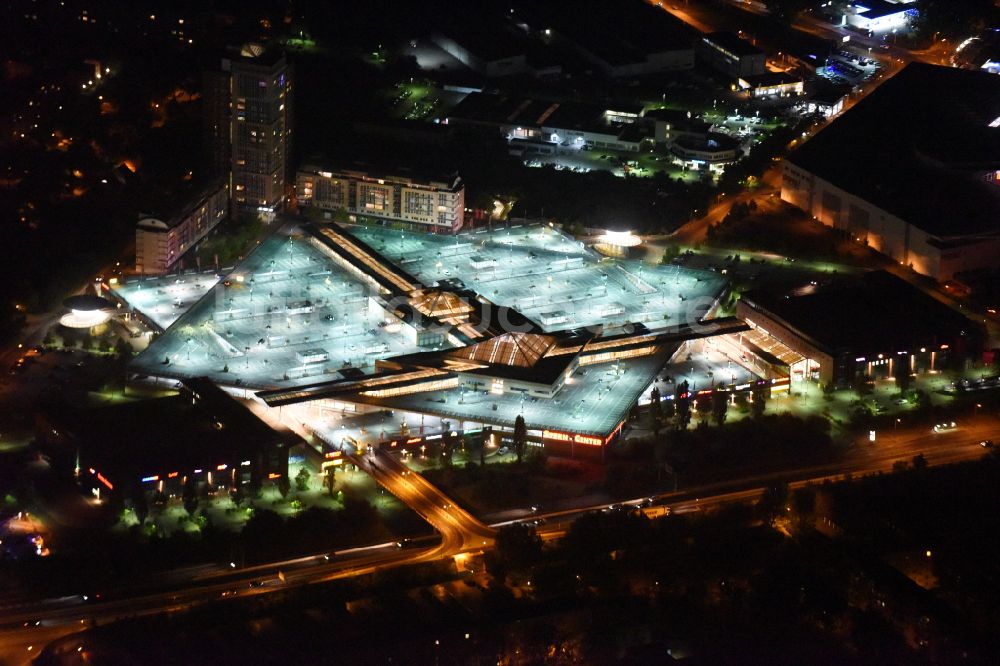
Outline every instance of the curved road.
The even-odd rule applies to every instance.
[[[575,517],[591,511],[608,509],[606,504],[535,515],[487,526],[451,502],[442,492],[389,454],[354,456],[356,463],[433,525],[441,533],[441,543],[425,546],[420,539],[408,544],[386,543],[235,569],[208,566],[181,569],[160,579],[161,590],[119,588],[107,591],[104,598],[83,600],[80,596],[0,607],[0,664],[27,664],[46,644],[75,645],[69,637],[95,623],[103,624],[128,617],[186,610],[196,605],[228,598],[245,597],[370,573],[407,564],[440,560],[492,546],[495,530],[506,523],[544,521],[538,532],[544,539],[560,538]],[[644,509],[651,515],[662,515],[665,509],[680,513],[705,510],[730,503],[756,501],[766,487],[782,480],[794,488],[843,478],[845,474],[859,475],[890,471],[897,461],[909,461],[919,453],[933,466],[977,459],[987,452],[978,442],[1000,436],[997,418],[985,415],[963,422],[957,430],[937,434],[924,427],[880,434],[877,444],[859,443],[859,449],[845,461],[790,470],[750,475],[738,480],[708,484],[678,492],[620,502],[637,506],[653,500],[654,506]]]

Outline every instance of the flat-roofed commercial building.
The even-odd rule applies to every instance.
[[[737,84],[741,90],[745,91],[754,98],[762,98],[776,96],[783,97],[801,95],[804,91],[804,82],[802,78],[785,72],[770,72],[739,77]]]
[[[684,111],[676,109],[653,109],[645,112],[642,121],[651,128],[657,144],[666,146],[674,157],[688,168],[697,170],[703,168],[718,171],[728,164],[736,162],[742,155],[739,141],[727,135],[712,131],[711,123],[692,115],[690,111]]]
[[[827,287],[807,294],[785,295],[753,290],[743,294],[737,305],[737,317],[764,339],[778,341],[779,347],[791,353],[785,356],[793,374],[827,383],[849,383],[858,375],[886,378],[895,377],[898,363],[908,363],[911,373],[940,370],[946,367],[950,358],[960,358],[978,349],[982,342],[982,329],[960,313],[885,270],[865,274],[856,284]]]
[[[444,235],[367,224],[349,229],[332,222],[286,227],[267,238],[217,284],[203,288],[148,280],[116,291],[116,297],[151,315],[189,308],[131,364],[134,381],[204,377],[247,396],[252,389],[271,407],[303,403],[312,415],[299,422],[324,430],[322,414],[332,410],[366,419],[396,408],[413,416],[448,420],[460,431],[484,425],[509,430],[520,413],[536,441],[571,453],[578,444],[597,454],[615,438],[627,416],[668,360],[689,340],[742,332],[747,325],[732,319],[706,321],[725,285],[717,274],[626,259],[609,264],[580,242],[547,225],[513,226]],[[378,428],[350,435],[365,446],[383,442]],[[328,441],[341,442],[346,434],[326,431]],[[409,434],[406,445],[422,441]]]
[[[491,78],[518,76],[558,76],[563,70],[562,62],[563,56],[559,49],[554,48],[543,32],[532,29],[506,8],[482,6],[475,12],[464,12],[453,16],[446,12],[436,23],[436,28],[429,38],[436,46],[478,74]],[[489,39],[483,39],[482,35],[489,35]]]
[[[557,101],[528,98],[516,95],[481,93],[471,93],[448,114],[447,124],[484,127],[498,132],[513,146],[536,152],[561,152],[567,150],[577,150],[585,146],[637,152],[649,143],[652,137],[642,132],[643,107],[636,105],[622,104],[610,107],[573,101]]]
[[[719,171],[726,165],[736,162],[742,155],[739,141],[729,135],[712,132],[702,138],[680,137],[673,142],[670,147],[670,153],[690,168],[698,170],[703,167],[713,171]]]
[[[146,493],[180,494],[185,486],[231,489],[276,479],[287,474],[289,450],[301,443],[300,438],[287,429],[275,430],[226,390],[203,378],[183,379],[179,395],[153,398],[87,410],[53,406],[37,414],[38,440],[58,466],[76,466],[81,482],[100,497],[112,494],[125,498],[133,498]]]
[[[201,240],[229,213],[229,187],[226,181],[218,180],[185,205],[175,214],[169,217],[141,216],[136,229],[136,272],[151,275],[166,273],[174,267],[183,255]]]
[[[767,71],[766,64],[766,54],[751,43],[729,32],[716,32],[705,35],[698,45],[697,53],[699,58],[714,69],[734,77],[745,77],[763,74]]]
[[[850,10],[846,16],[847,25],[872,32],[882,32],[904,29],[917,14],[917,9],[909,2],[898,2],[886,0],[864,0],[850,3]]]
[[[693,69],[695,61],[694,43],[699,33],[669,13],[644,2],[627,2],[609,3],[596,0],[575,1],[562,0],[532,3],[513,11],[514,20],[542,38],[542,42],[572,52],[578,60],[609,77],[630,77]]]
[[[815,113],[830,118],[842,112],[845,102],[851,91],[850,86],[829,84],[817,86],[805,95],[804,99],[801,103],[801,108],[807,113]]]
[[[678,109],[662,108],[647,110],[643,115],[644,120],[652,125],[654,129],[653,135],[657,144],[669,145],[680,138],[687,138],[697,140],[705,138],[711,130],[712,124],[692,114],[692,112]]]
[[[787,157],[783,166],[782,199],[805,211],[824,224],[840,229],[903,265],[938,279],[950,279],[965,271],[996,266],[1000,258],[1000,79],[990,74],[913,62]]]
[[[415,227],[442,233],[455,233],[461,228],[464,220],[464,184],[456,172],[438,177],[406,174],[401,170],[380,172],[355,168],[333,170],[313,165],[306,165],[299,170],[296,179],[296,193],[299,206],[330,212],[342,210],[352,215],[402,222]]]

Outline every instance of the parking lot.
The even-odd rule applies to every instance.
[[[536,398],[515,393],[498,394],[468,390],[461,388],[370,400],[373,404],[396,410],[431,413],[446,418],[455,428],[461,423],[469,424],[492,423],[512,428],[517,415],[522,415],[529,429],[549,429],[603,436],[610,432],[625,418],[635,399],[655,378],[664,361],[663,354],[658,354],[579,368],[553,399]],[[378,437],[376,432],[369,434],[369,442]],[[399,422],[391,424],[399,433]],[[414,422],[408,421],[412,429]]]
[[[134,278],[112,287],[114,294],[163,330],[169,328],[177,319],[216,285],[222,277],[214,271],[204,271],[162,276]]]
[[[416,351],[397,325],[386,325],[382,309],[371,306],[366,287],[347,273],[311,242],[283,231],[266,239],[236,270],[212,288],[134,361],[133,372],[155,375],[184,376],[207,376],[220,383],[258,388],[288,386],[339,376],[337,371],[349,367],[372,371],[378,358]]]
[[[861,55],[848,51],[841,51],[828,58],[826,66],[817,69],[817,74],[838,84],[858,85],[869,79],[877,73],[880,67],[876,59],[868,55]]]
[[[723,287],[723,280],[713,273],[674,266],[651,265],[640,261],[604,259],[560,231],[542,225],[446,236],[412,233],[377,227],[357,227],[351,232],[426,284],[449,280],[458,282],[500,305],[514,307],[550,332],[581,327],[603,326],[605,331],[615,332],[628,323],[641,323],[653,329],[689,323],[701,316]]]

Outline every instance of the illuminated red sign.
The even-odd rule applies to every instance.
[[[601,446],[604,442],[601,438],[578,434],[566,433],[557,431],[543,430],[543,438],[580,444],[591,446]]]
[[[608,444],[615,436],[615,435],[619,433],[623,426],[625,421],[623,419],[616,427],[604,440],[604,444]]]

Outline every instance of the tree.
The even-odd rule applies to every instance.
[[[283,474],[278,478],[277,483],[277,487],[280,494],[282,498],[286,498],[290,491],[291,487],[289,479],[287,475]]]
[[[348,211],[344,208],[339,208],[334,214],[334,220],[339,223],[344,224],[351,222],[351,216]]]
[[[874,383],[872,377],[867,375],[859,374],[852,379],[852,388],[861,396],[867,395],[872,393],[874,389]]]
[[[926,37],[932,37],[934,33],[939,33],[943,37],[962,37],[980,32],[987,27],[986,23],[994,4],[992,0],[922,0],[915,25],[916,29]]]
[[[690,391],[688,381],[684,381],[676,386],[675,397],[675,409],[678,429],[684,430],[688,428],[691,420]]]
[[[311,475],[305,467],[301,467],[295,478],[296,490],[299,492],[306,492],[309,488],[309,483]]]
[[[661,259],[661,264],[669,264],[680,255],[680,248],[674,244],[669,244],[665,246],[663,255]]]
[[[119,339],[115,346],[115,351],[118,356],[122,358],[130,358],[133,353],[133,348],[125,339]]]
[[[766,0],[769,15],[776,21],[784,25],[790,25],[801,12],[809,6],[809,0]]]
[[[148,505],[145,494],[142,490],[139,490],[133,498],[132,504],[133,510],[140,525],[144,524],[149,512]]]
[[[789,500],[789,486],[785,483],[778,483],[778,484],[766,487],[756,505],[756,509],[762,519],[766,520],[770,523],[778,516],[784,513]]]
[[[492,428],[486,425],[481,432],[481,437],[479,453],[479,460],[480,466],[485,465],[485,455],[487,444],[491,441],[492,435]]]
[[[657,439],[653,444],[653,456],[657,471],[657,480],[659,481],[662,477],[662,472],[670,466],[667,464],[668,456],[668,447],[667,442],[662,439]]]
[[[729,401],[729,392],[725,390],[725,387],[720,383],[716,388],[712,395],[712,400],[711,409],[713,417],[717,425],[720,426],[724,424],[726,419]]]
[[[326,469],[324,476],[324,484],[328,491],[330,497],[335,497],[335,466],[331,465]]]
[[[513,443],[517,461],[520,465],[522,461],[527,441],[527,434],[526,425],[523,416],[519,414],[516,418],[514,426]]]
[[[754,418],[760,418],[764,413],[767,401],[770,396],[770,388],[768,384],[764,383],[757,383],[752,387],[751,392],[752,399],[751,408],[751,413]]]
[[[500,579],[510,570],[524,569],[533,565],[540,559],[542,551],[542,541],[533,526],[519,523],[500,528],[497,532],[493,557],[488,560],[490,572]]]
[[[897,389],[901,393],[908,391],[911,385],[911,377],[909,359],[909,355],[898,355],[894,361],[893,372]]]
[[[662,414],[661,394],[658,388],[654,386],[651,393],[650,400],[650,407],[649,409],[652,422],[652,427],[654,434],[658,434],[659,430],[660,421]]]
[[[196,491],[195,482],[192,476],[188,476],[184,484],[182,491],[182,499],[184,507],[188,514],[192,517],[197,509],[199,502]]]
[[[815,518],[816,506],[816,490],[814,486],[810,485],[806,486],[797,490],[792,493],[792,506],[798,528],[802,530],[812,525]]]
[[[442,462],[445,467],[451,467],[453,460],[452,458],[454,450],[454,442],[450,428],[445,428],[442,434]]]

